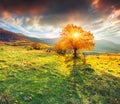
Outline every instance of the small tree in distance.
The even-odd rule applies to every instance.
[[[77,26],[72,24],[68,24],[65,28],[64,27],[61,33],[61,37],[57,44],[55,46],[55,50],[67,50],[69,49],[74,51],[73,54],[75,59],[77,56],[77,50],[90,50],[94,47],[94,43],[93,41],[94,37],[92,33],[85,31],[80,27]]]

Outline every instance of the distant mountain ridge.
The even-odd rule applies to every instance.
[[[24,36],[18,34],[10,31],[5,30],[1,28],[0,29],[0,41],[7,42],[19,40],[25,40]]]
[[[117,44],[113,42],[107,40],[101,39],[103,40],[95,40],[95,44],[96,42],[95,46],[94,51],[99,52],[114,52],[112,53],[120,52],[120,44]]]
[[[31,41],[35,42],[39,42],[50,45],[51,46],[55,45],[59,40],[61,38],[37,38],[25,36],[25,38]]]
[[[6,30],[5,30],[1,28],[0,29],[0,41],[7,42],[15,41],[20,40],[29,40],[33,42],[39,42],[44,43],[49,45],[53,45],[60,39],[58,38],[49,39],[47,38],[42,38],[38,39],[40,38],[29,37],[24,35],[20,33],[16,33]]]
[[[107,40],[101,39],[103,40],[96,40],[94,41],[95,43],[94,51],[97,52],[109,52],[116,53],[120,52],[120,44],[117,44],[113,42]],[[56,44],[59,40],[59,38],[55,38],[49,39],[50,38],[46,39],[48,38],[42,39],[28,37],[27,39],[32,40],[30,41],[35,41],[44,43],[49,45],[53,45],[52,46]]]
[[[46,44],[52,46],[56,44],[58,42],[60,38],[50,38],[52,39],[48,38],[37,38],[25,36],[25,35],[12,32],[5,30],[1,28],[0,29],[0,41],[7,42],[19,40],[28,40],[34,42],[38,42]],[[94,41],[95,43],[94,51],[97,52],[109,52],[116,53],[120,53],[120,44],[116,44],[116,43],[106,40],[102,39],[103,40],[96,40]]]

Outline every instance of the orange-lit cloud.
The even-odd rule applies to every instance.
[[[92,3],[92,4],[95,8],[99,8],[99,1],[101,0],[93,0]]]
[[[120,0],[92,0],[92,6],[93,6],[98,10],[103,13],[109,14],[108,13],[112,12],[113,9],[117,9],[115,10],[120,9]]]
[[[6,11],[4,11],[4,13],[3,11],[1,15],[5,18],[8,18],[10,14]]]
[[[82,27],[93,32],[95,36],[95,38],[105,38],[109,39],[110,37],[114,39],[114,41],[118,40],[119,42],[120,38],[120,29],[119,31],[120,25],[120,0],[0,0],[0,28],[3,28],[12,31],[29,35],[29,36],[38,37],[54,37],[59,35],[60,29],[64,27],[67,24],[72,23]],[[118,36],[117,38],[115,37]]]

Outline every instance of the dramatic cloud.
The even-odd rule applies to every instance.
[[[63,13],[72,12],[78,10],[82,11],[86,10],[84,11],[88,10],[88,9],[90,5],[90,4],[89,0],[75,0],[77,1],[71,0],[11,0],[13,1],[9,0],[0,0],[0,12],[9,12],[17,14],[30,13],[38,13],[45,12],[43,13],[52,14],[50,13],[55,14]]]
[[[28,13],[33,14],[40,13],[44,11],[45,11],[46,6],[48,2],[48,0],[11,0],[13,1],[9,0],[0,0],[0,12],[4,13],[5,12],[17,14],[21,15],[19,14],[24,14]]]
[[[88,0],[74,0],[76,1],[72,0],[51,0],[47,8],[48,10],[47,14],[63,14],[72,12],[72,13],[76,11],[83,13],[86,13],[90,7],[90,1]]]
[[[92,5],[100,11],[100,12],[105,13],[110,13],[114,10],[113,9],[115,10],[120,9],[120,0],[92,0]]]
[[[41,38],[49,38],[58,37],[62,28],[68,24],[72,23],[83,27],[85,30],[90,31],[94,34],[96,40],[97,39],[105,39],[120,43],[119,41],[120,39],[120,29],[119,31],[120,25],[120,1],[118,0],[0,0],[0,27],[14,32],[26,34],[26,35]]]
[[[1,18],[0,23],[0,27],[11,31],[24,34],[32,37],[43,38],[51,38],[58,37],[60,32],[60,29],[52,26],[50,25],[44,25],[46,26],[41,25],[41,19],[44,17],[40,16],[36,16],[26,17],[20,17],[22,18],[15,16],[9,15],[9,16],[5,18],[6,17]]]
[[[110,40],[116,42],[120,42],[118,41],[120,38],[120,19],[118,18],[120,13],[118,9],[117,11],[112,11],[111,15],[110,13],[106,18],[101,18],[95,21],[94,21],[90,24],[84,27],[87,29],[90,30],[94,33],[96,39],[105,39]]]

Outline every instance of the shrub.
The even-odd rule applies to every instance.
[[[88,67],[84,69],[86,72],[94,72],[94,69],[93,69],[89,67]]]
[[[56,52],[61,55],[65,55],[66,54],[66,50],[57,50]]]

